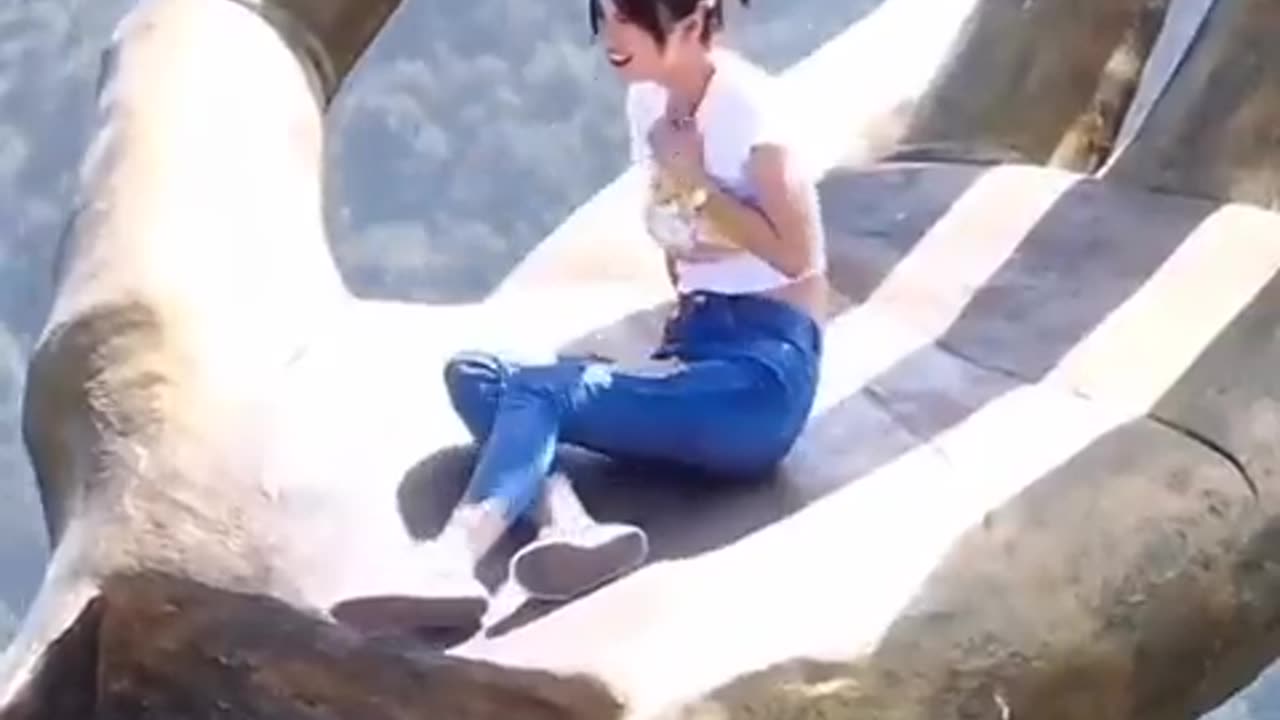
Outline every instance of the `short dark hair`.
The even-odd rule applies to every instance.
[[[702,42],[709,42],[711,35],[724,27],[723,0],[637,0],[612,0],[622,14],[650,34],[659,45],[663,45],[674,25],[701,9],[705,9],[706,14],[702,30]],[[603,15],[599,0],[588,0],[589,20],[593,37],[598,35]],[[749,0],[738,0],[745,7],[749,5]]]

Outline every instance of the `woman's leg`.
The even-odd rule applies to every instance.
[[[559,440],[615,457],[683,466],[726,478],[751,479],[768,473],[786,452],[795,436],[793,390],[762,365],[742,358],[712,358],[639,371],[625,367],[609,368],[607,381],[600,383],[588,399],[562,415]]]
[[[615,560],[631,552],[647,553],[647,541],[607,536],[575,520],[585,515],[564,478],[548,476],[558,443],[566,442],[625,459],[665,461],[728,477],[758,477],[770,471],[789,450],[805,422],[814,396],[819,349],[810,327],[787,330],[792,319],[772,305],[758,306],[740,301],[741,308],[703,305],[700,321],[685,329],[683,346],[701,334],[711,338],[743,332],[735,356],[632,367],[591,360],[569,360],[546,366],[518,367],[489,356],[465,356],[450,364],[446,376],[454,406],[483,447],[467,498],[472,502],[494,499],[506,523],[541,500],[543,534],[516,557],[512,574],[530,589],[541,585],[547,595],[573,594],[565,589],[586,585],[603,552],[613,547]],[[544,516],[558,512],[563,520],[548,523]],[[762,335],[751,332],[755,324],[768,329]],[[548,561],[534,564],[535,555]],[[781,337],[767,338],[775,329]]]
[[[452,398],[468,426],[483,443],[466,498],[470,502],[486,502],[500,510],[508,521],[533,508],[553,461],[557,444],[565,441],[608,454],[632,458],[672,461],[727,475],[755,474],[768,468],[791,439],[782,437],[779,419],[786,413],[786,387],[766,368],[748,360],[714,359],[671,365],[658,372],[633,370],[609,363],[569,360],[549,365],[519,366],[472,360],[454,366]],[[486,383],[457,383],[457,376],[488,375]]]
[[[453,356],[444,365],[444,382],[451,404],[475,441],[481,444],[488,437],[506,381],[516,365],[489,353],[466,352]]]
[[[479,559],[518,515],[540,506],[544,511],[541,539],[515,557],[512,573],[534,595],[562,597],[585,590],[636,565],[647,551],[647,539],[636,528],[582,524],[580,506],[561,477],[548,481],[557,444],[563,440],[608,454],[631,458],[675,461],[722,474],[754,474],[769,467],[786,441],[778,439],[777,421],[784,413],[787,389],[769,370],[748,360],[716,360],[657,365],[641,370],[585,360],[569,360],[547,366],[522,366],[506,363],[490,355],[470,354],[457,357],[446,366],[446,381],[453,406],[482,447],[466,496],[442,536],[462,538],[470,558]],[[559,522],[545,513],[560,512]]]
[[[510,378],[515,373],[523,369],[522,365],[505,360],[493,354],[478,352],[466,352],[451,358],[445,365],[444,380],[451,404],[475,442],[481,449],[482,458]],[[532,512],[534,503],[517,497],[501,496],[502,487],[493,485],[491,473],[481,473],[478,466],[464,492],[463,503],[473,503],[497,497],[512,511],[513,517]]]
[[[624,573],[641,563],[648,552],[648,538],[640,528],[629,524],[596,522],[586,511],[566,476],[555,471],[545,475],[533,501],[515,499],[478,466],[459,506],[441,534],[446,544],[465,549],[453,551],[471,567],[485,554],[507,526],[523,512],[539,526],[539,541],[533,543],[534,549],[547,547],[552,539],[559,541],[550,552],[519,553],[512,565],[512,577],[536,598],[561,598],[574,595]],[[451,404],[484,454],[509,380],[522,367],[487,353],[463,353],[446,363],[444,378]],[[535,570],[533,583],[522,583],[521,568]],[[553,583],[537,581],[544,577]]]

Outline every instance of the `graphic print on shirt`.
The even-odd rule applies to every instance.
[[[655,241],[674,256],[689,261],[709,261],[745,251],[730,240],[728,233],[702,214],[700,210],[706,194],[692,184],[683,182],[664,171],[658,163],[651,161],[648,194],[645,205],[646,226]]]
[[[791,283],[793,279],[732,240],[732,234],[714,227],[705,212],[698,212],[698,192],[663,174],[650,145],[650,132],[656,122],[666,122],[668,91],[653,82],[637,82],[628,87],[627,110],[633,163],[639,164],[648,186],[643,190],[643,221],[652,239],[673,258],[677,288],[683,293],[700,290],[735,294],[765,291]],[[750,160],[756,148],[767,145],[795,148],[794,126],[786,106],[779,103],[772,77],[744,57],[720,47],[712,52],[715,71],[693,116],[703,140],[705,169],[716,189],[749,206],[759,208],[758,192],[750,175]],[[823,270],[825,238],[819,237],[814,247],[811,273]],[[807,198],[815,217],[819,217],[815,189]]]

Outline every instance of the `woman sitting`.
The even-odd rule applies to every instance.
[[[627,109],[633,158],[652,176],[644,217],[650,235],[663,249],[678,302],[660,344],[645,367],[630,367],[599,360],[568,359],[549,365],[518,365],[486,353],[467,353],[449,361],[444,376],[454,406],[481,449],[468,490],[434,545],[424,573],[430,597],[416,605],[415,625],[447,625],[476,623],[488,605],[487,591],[474,576],[474,566],[519,515],[533,516],[542,526],[539,538],[513,557],[511,576],[534,597],[565,598],[584,592],[637,566],[648,551],[643,531],[627,525],[593,523],[553,465],[558,443],[568,443],[629,461],[656,460],[742,481],[768,476],[792,447],[808,419],[817,384],[826,288],[824,242],[814,184],[800,173],[785,111],[774,98],[770,75],[714,43],[723,23],[723,7],[709,0],[590,0],[592,31],[603,37],[607,60],[628,84]]]

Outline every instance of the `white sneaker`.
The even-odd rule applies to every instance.
[[[376,591],[339,602],[330,609],[331,615],[338,621],[373,635],[396,634],[422,629],[465,629],[478,627],[488,608],[491,593],[475,576],[473,565],[463,552],[452,551],[430,542],[421,554],[425,561],[423,571],[407,577],[387,577]]]
[[[511,560],[510,575],[531,597],[541,599],[566,600],[594,589],[632,570],[641,564],[648,555],[648,539],[644,531],[633,525],[618,523],[591,523],[580,527],[549,531],[517,552]]]

